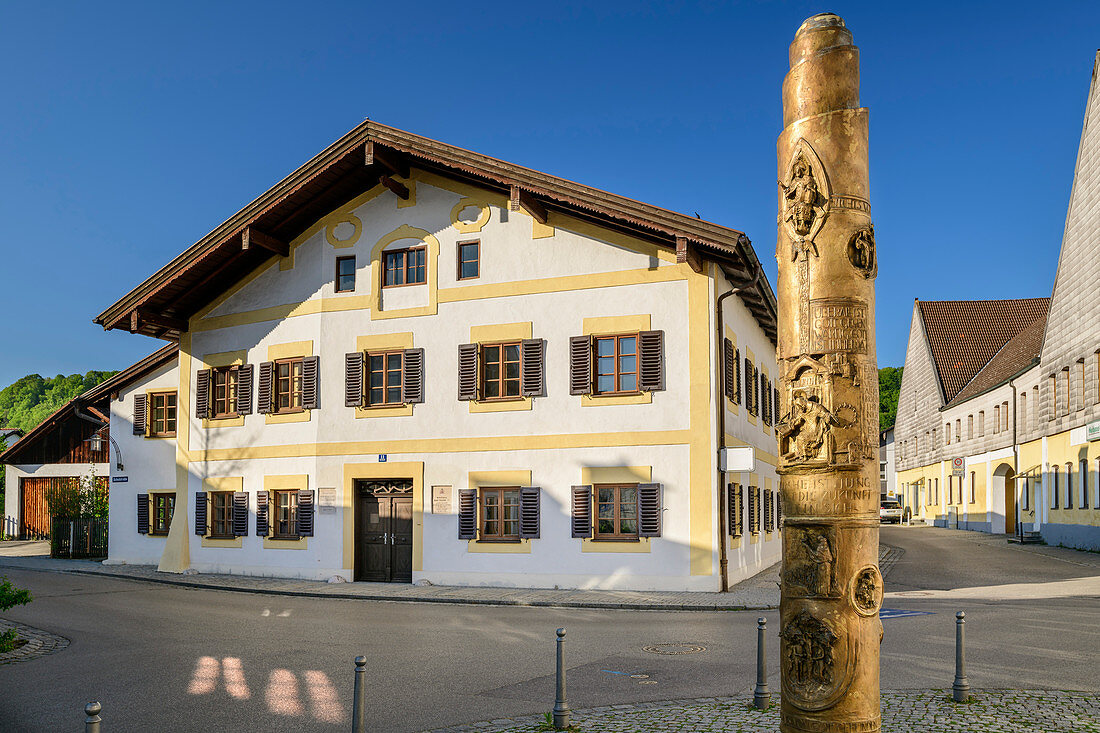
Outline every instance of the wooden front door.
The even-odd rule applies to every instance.
[[[358,491],[357,552],[356,580],[386,582],[412,582],[412,481],[360,482]]]

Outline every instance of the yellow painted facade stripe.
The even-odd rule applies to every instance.
[[[687,263],[677,265],[688,281],[688,343],[690,432],[689,455],[689,549],[691,575],[712,575],[715,542],[712,517],[712,493],[714,470],[710,400],[712,371],[710,353],[712,327],[710,321],[712,276],[694,273]],[[709,263],[709,272],[713,272],[715,264]]]

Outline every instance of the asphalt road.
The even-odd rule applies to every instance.
[[[71,646],[50,656],[0,667],[0,731],[81,731],[85,701],[103,702],[104,731],[346,731],[350,727],[353,657],[368,655],[369,730],[397,733],[550,710],[553,702],[554,628],[568,628],[569,699],[574,707],[751,692],[755,679],[755,612],[647,612],[441,605],[279,597],[170,587],[82,575],[13,570],[4,572],[18,585],[32,589],[36,601],[3,616],[69,637]],[[888,578],[886,607],[926,614],[884,619],[882,688],[949,688],[953,678],[954,610],[967,610],[969,680],[974,687],[1047,688],[1100,691],[1100,604],[1093,590],[1100,575],[1100,556],[1049,549],[1049,555],[942,530],[884,527],[882,541],[907,550]],[[707,650],[688,655],[657,655],[641,650],[646,645],[688,641]],[[771,687],[777,691],[776,613],[769,612]]]

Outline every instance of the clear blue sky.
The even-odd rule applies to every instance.
[[[877,316],[880,365],[902,365],[913,300],[1047,296],[1051,291],[1095,51],[1100,44],[1100,2],[1034,3],[530,3],[7,3],[0,7],[3,113],[0,117],[0,216],[4,222],[0,330],[0,387],[27,373],[53,374],[124,368],[162,343],[92,325],[94,315],[365,117],[746,231],[775,284],[775,140],[781,128],[780,83],[787,69],[787,46],[802,19],[827,9],[843,15],[862,53],[862,97],[871,110],[871,186],[880,261]]]

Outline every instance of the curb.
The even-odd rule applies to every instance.
[[[255,588],[180,580],[169,578],[143,577],[105,571],[68,568],[34,568],[16,565],[8,565],[0,561],[0,568],[9,568],[29,571],[87,575],[199,589],[282,596],[383,602],[424,603],[514,607],[571,608],[614,610],[735,612],[739,611],[765,611],[776,610],[778,606],[746,605],[717,606],[700,604],[656,604],[582,601],[572,602],[531,600],[450,598],[442,597],[406,597],[371,594],[360,594]]]

